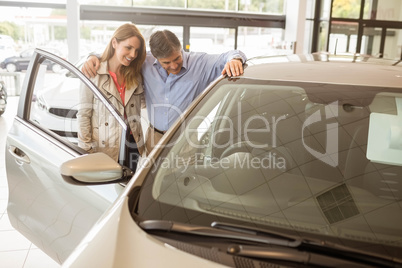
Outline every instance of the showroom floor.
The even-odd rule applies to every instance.
[[[8,98],[8,104],[5,113],[0,118],[0,268],[29,268],[46,268],[59,267],[61,266],[50,258],[23,236],[13,229],[9,221],[7,212],[8,189],[5,166],[5,142],[7,133],[12,123],[12,121],[17,109],[18,97],[13,96]]]

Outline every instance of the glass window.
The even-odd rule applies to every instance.
[[[80,50],[80,57],[87,56],[90,52],[102,53],[107,45],[116,29],[123,24],[129,22],[125,21],[80,21]]]
[[[223,28],[198,27],[190,27],[190,51],[203,52],[215,54],[226,52],[234,49],[234,43],[235,37],[234,35],[235,29]]]
[[[50,71],[53,65],[58,66],[61,70],[61,66],[51,61],[47,60],[41,64],[39,72],[36,78],[31,107],[29,119],[37,124],[44,129],[49,130],[61,137],[76,145],[78,144],[77,137],[77,115],[79,100],[79,91],[80,83],[79,79],[74,76],[65,69],[55,73]]]
[[[27,3],[25,2],[32,3],[36,3],[40,2],[41,3],[58,4],[64,4],[68,1],[66,0],[15,0],[12,2],[18,2]]]
[[[394,59],[398,60],[401,59],[401,44],[402,30],[400,29],[387,29],[385,42],[384,53],[383,57],[385,58]]]
[[[93,52],[102,53],[114,32],[117,28],[123,24],[129,22],[119,21],[81,21],[81,25],[80,29],[81,33],[80,48],[81,57],[87,56],[89,53]],[[149,51],[149,39],[152,33],[158,30],[162,30],[167,29],[171,31],[176,34],[182,44],[183,44],[183,27],[179,26],[150,25],[145,25],[135,24],[141,32],[145,39],[147,47],[147,51]]]
[[[365,2],[364,15],[364,19],[380,20],[393,21],[401,21],[402,17],[402,0],[366,0]]]
[[[185,7],[185,1],[187,0],[132,0],[132,5],[135,6],[149,6],[158,7],[183,8]]]
[[[256,56],[265,55],[275,55],[292,54],[293,50],[292,43],[288,41],[288,43],[283,40],[284,33],[284,29],[273,28],[251,27],[239,27],[238,34],[238,49],[243,51],[249,58]]]
[[[14,40],[13,47],[18,54],[26,49],[36,47],[44,47],[59,51],[62,56],[68,58],[67,34],[67,28],[66,13],[64,9],[39,8],[23,7],[7,7],[1,6],[2,14],[0,20],[4,20],[1,23],[2,34],[8,35]]]
[[[188,8],[210,9],[216,10],[220,10],[235,11],[237,2],[236,0],[208,0],[204,1],[194,0],[188,0]]]
[[[284,9],[285,3],[284,5],[285,0],[242,0],[240,1],[239,2],[239,11],[250,12],[266,13],[273,14],[280,14],[280,15],[284,14]]]
[[[113,1],[107,0],[79,0],[80,4],[91,5],[106,5],[123,6],[131,6],[132,4],[132,0],[117,0]]]
[[[41,64],[35,83],[29,119],[40,127],[55,134],[67,142],[73,147],[79,148],[90,153],[99,152],[103,152],[118,161],[120,152],[123,127],[112,113],[108,109],[101,99],[96,96],[73,72],[63,69],[61,65],[47,59]],[[57,72],[51,72],[55,65],[59,67]],[[112,102],[113,95],[107,96]]]
[[[331,31],[329,43],[329,52],[336,54],[337,53],[356,53],[357,36],[358,30],[358,25],[357,23],[333,21],[331,25]]]
[[[372,0],[368,0],[370,1],[365,1],[363,17],[363,19],[375,19],[376,13],[376,7],[373,6]]]
[[[369,55],[378,56],[380,56],[381,33],[382,29],[380,28],[365,27],[363,31],[362,44],[361,49],[361,53]]]
[[[359,18],[361,5],[361,0],[335,0],[333,1],[332,10],[332,17],[337,18],[347,18],[352,19],[352,18],[356,19]]]

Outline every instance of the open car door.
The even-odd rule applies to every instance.
[[[99,184],[88,182],[80,185],[67,182],[60,174],[60,166],[65,162],[89,153],[78,146],[78,128],[77,113],[81,106],[79,90],[83,85],[92,91],[100,105],[104,105],[107,112],[109,123],[121,129],[121,138],[125,137],[126,124],[117,110],[111,105],[109,100],[72,64],[48,52],[36,49],[32,57],[25,79],[20,98],[17,114],[7,137],[6,152],[6,164],[9,192],[8,213],[12,226],[57,262],[62,263],[103,213],[117,197],[124,188],[124,183]],[[61,71],[56,73],[47,70],[44,61],[51,61],[59,66]],[[131,178],[133,172],[123,173],[126,169],[114,161],[123,176],[127,179]],[[86,163],[100,169],[103,165],[102,161],[97,163],[92,162]],[[122,142],[120,155],[124,155],[124,142]],[[109,164],[111,159],[104,155],[103,159]]]

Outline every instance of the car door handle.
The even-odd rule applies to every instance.
[[[20,149],[14,146],[12,146],[10,145],[8,149],[8,150],[13,157],[17,159],[16,160],[17,164],[21,165],[24,163],[30,164],[30,160],[28,156]]]

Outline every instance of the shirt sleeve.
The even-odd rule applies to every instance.
[[[238,50],[232,50],[225,53],[219,54],[214,54],[200,53],[193,63],[192,61],[193,67],[195,62],[199,69],[198,71],[200,76],[203,81],[207,81],[207,85],[213,81],[220,76],[223,69],[226,63],[233,59],[241,59],[244,64],[247,60],[247,57],[242,51]],[[202,90],[199,87],[198,90]],[[197,96],[200,92],[197,92]]]
[[[242,51],[238,50],[232,50],[234,51],[230,51],[224,54],[227,54],[227,59],[225,63],[233,59],[241,59],[243,64],[247,61],[247,57],[246,56]]]
[[[228,62],[233,59],[241,59],[243,63],[245,63],[247,59],[246,55],[241,51],[239,50],[234,50],[223,53],[219,55],[208,55],[207,57],[207,61],[209,62],[206,67],[209,67],[211,72],[214,73],[211,75],[215,78],[212,79],[215,79],[220,75],[226,64]]]

